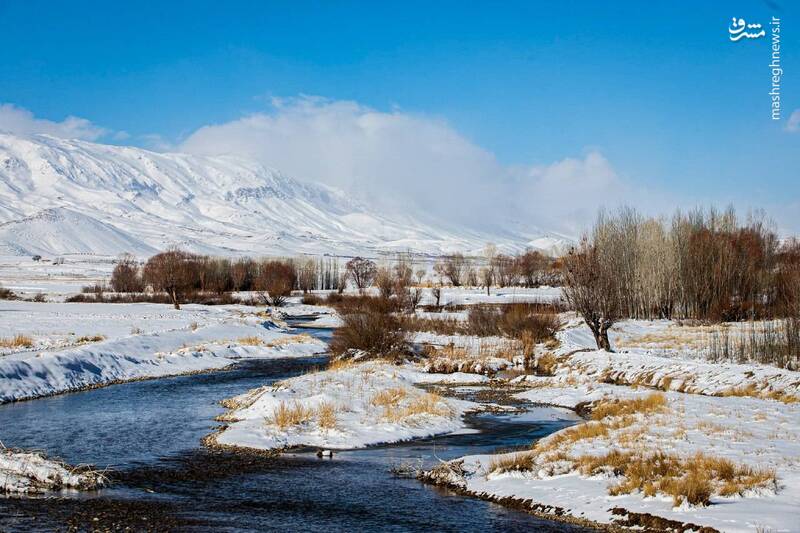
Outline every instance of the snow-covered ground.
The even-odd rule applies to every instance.
[[[800,373],[762,365],[715,364],[703,360],[702,328],[684,329],[665,321],[627,321],[616,325],[611,341],[623,351],[611,354],[594,350],[594,341],[587,327],[575,319],[558,335],[561,345],[546,356],[554,359],[552,376],[520,376],[514,384],[530,388],[516,395],[519,399],[572,408],[622,405],[616,402],[659,395],[664,404],[655,409],[611,414],[578,427],[560,431],[537,443],[531,451],[502,455],[465,456],[449,469],[440,469],[438,478],[470,493],[497,500],[509,497],[519,501],[528,500],[532,509],[604,523],[641,519],[636,513],[728,531],[799,531],[800,501]],[[652,463],[657,454],[663,454],[684,465],[703,464],[701,475],[710,475],[710,506],[676,504],[665,488],[647,496],[638,490],[622,491],[618,488],[627,480],[618,468],[601,465]],[[716,460],[728,461],[727,467],[742,469],[738,477],[716,471],[722,466],[706,466]]]
[[[253,390],[224,402],[231,409],[223,418],[232,423],[212,439],[216,444],[264,449],[277,449],[303,445],[337,449],[362,447],[382,443],[395,442],[437,434],[448,433],[465,428],[462,418],[466,411],[480,408],[478,404],[428,393],[416,385],[426,383],[484,383],[488,378],[469,374],[428,374],[411,365],[400,366],[379,361],[348,364],[282,381],[276,385]]]
[[[104,485],[106,481],[102,474],[85,468],[76,469],[55,460],[49,459],[38,453],[19,451],[4,448],[0,444],[0,493],[21,494],[35,494],[50,491],[69,489],[91,490]]]
[[[79,293],[84,286],[89,286],[109,280],[113,269],[115,257],[108,257],[89,255],[73,255],[54,257],[47,257],[40,261],[33,261],[30,256],[16,256],[0,255],[0,282],[4,288],[9,289],[22,298],[31,298],[39,294],[44,295],[48,300],[63,301],[65,297]]]
[[[118,382],[224,368],[245,357],[301,357],[323,352],[326,348],[324,343],[305,335],[295,335],[266,314],[257,314],[255,308],[243,306],[212,306],[186,305],[179,311],[163,304],[128,304],[40,303],[16,301],[0,301],[0,337],[8,346],[0,348],[0,403]],[[28,344],[13,345],[21,335]]]

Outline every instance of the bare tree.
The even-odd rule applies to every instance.
[[[396,282],[392,275],[391,271],[386,267],[378,267],[374,280],[375,284],[378,288],[382,297],[388,298],[395,292]]]
[[[490,294],[490,289],[494,282],[494,269],[488,266],[482,268],[480,272],[481,280],[483,284],[486,288],[486,293],[488,297]]]
[[[439,286],[435,286],[431,288],[432,295],[435,301],[435,305],[438,309],[440,307],[441,295],[441,287]]]
[[[297,269],[296,275],[297,277],[298,288],[302,290],[305,293],[316,288],[318,279],[318,269],[316,261],[311,258],[306,259],[300,259],[296,261]]]
[[[233,291],[250,290],[256,269],[256,262],[249,258],[241,258],[231,265],[231,277]]]
[[[424,268],[420,268],[415,271],[415,275],[417,279],[417,284],[421,286],[424,278],[426,274],[426,270]]]
[[[528,250],[516,258],[516,269],[523,282],[526,287],[536,287],[540,285],[540,280],[544,271],[548,265],[548,260],[544,255],[537,251],[532,250]]]
[[[153,290],[166,292],[170,297],[175,308],[179,310],[186,293],[192,288],[194,277],[190,263],[192,259],[191,255],[177,248],[170,248],[169,250],[152,256],[144,266],[144,279],[152,286]]]
[[[111,286],[115,292],[141,292],[143,289],[143,282],[141,278],[139,266],[133,255],[125,253],[120,257],[112,273],[111,282]]]
[[[294,285],[295,270],[291,265],[285,262],[277,261],[265,261],[260,264],[259,270],[254,282],[254,287],[263,301],[268,305],[279,306],[283,305],[291,292]]]
[[[602,249],[595,243],[590,243],[585,237],[577,249],[571,251],[565,260],[565,285],[564,292],[566,299],[583,318],[593,334],[598,348],[608,351],[613,351],[608,337],[608,329],[620,318],[619,285],[617,273],[613,271],[613,262],[608,261]]]
[[[461,253],[455,253],[442,258],[440,269],[444,277],[448,279],[451,284],[455,287],[463,285],[469,264],[467,260]]]
[[[374,262],[368,259],[356,257],[346,263],[346,270],[353,282],[359,290],[363,292],[363,290],[371,285],[377,273],[377,268]]]
[[[408,301],[410,312],[414,312],[421,301],[423,294],[423,290],[419,288],[413,288],[408,291]]]

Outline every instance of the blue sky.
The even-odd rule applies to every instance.
[[[800,231],[800,183],[800,132],[787,131],[788,118],[800,105],[800,70],[799,5],[778,0],[779,12],[768,2],[457,2],[81,2],[0,1],[3,30],[0,34],[0,101],[30,111],[36,118],[58,121],[74,114],[110,131],[100,141],[152,146],[154,136],[178,148],[202,126],[227,123],[258,113],[276,113],[269,98],[317,95],[331,102],[351,101],[366,109],[440,121],[508,168],[545,168],[564,160],[599,153],[622,181],[640,197],[667,197],[683,207],[700,202],[769,208],[784,226]],[[766,24],[773,14],[783,19],[782,122],[770,120],[769,40],[729,42],[727,28],[732,16]],[[310,178],[326,180],[301,166]]]

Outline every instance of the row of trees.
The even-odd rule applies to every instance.
[[[448,283],[454,287],[465,286],[482,286],[487,288],[487,293],[492,286],[504,287],[518,285],[529,287],[537,287],[541,285],[559,285],[562,279],[558,262],[534,250],[528,250],[518,255],[498,254],[494,245],[488,245],[484,251],[484,258],[470,258],[458,253],[445,256],[434,264],[434,273],[438,276],[440,284]]]
[[[800,312],[800,244],[796,241],[780,242],[776,235],[761,218],[751,218],[741,224],[732,208],[724,212],[698,210],[687,213],[677,212],[670,220],[647,218],[630,208],[625,208],[612,215],[601,214],[592,230],[565,259],[565,294],[569,302],[582,315],[593,332],[600,348],[609,350],[608,329],[619,318],[687,318],[716,321],[797,316]]]
[[[174,248],[153,256],[142,266],[130,255],[123,256],[116,265],[112,274],[111,285],[115,292],[142,292],[149,286],[153,291],[168,294],[176,309],[192,293],[209,293],[224,294],[231,291],[254,291],[266,304],[281,305],[296,286],[304,283],[303,276],[308,274],[307,265],[287,260],[263,260],[241,259],[237,261],[196,255]]]

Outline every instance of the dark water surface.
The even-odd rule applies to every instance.
[[[524,417],[481,414],[468,419],[477,432],[420,440],[414,442],[338,453],[331,459],[318,459],[312,451],[293,453],[274,458],[209,451],[201,447],[200,440],[218,425],[212,418],[223,412],[217,401],[324,364],[325,358],[244,361],[229,371],[129,383],[89,391],[0,406],[0,441],[9,446],[39,449],[73,464],[89,463],[112,469],[113,486],[95,493],[55,495],[39,499],[0,498],[0,531],[47,531],[73,529],[233,531],[579,531],[576,527],[540,520],[524,513],[390,475],[390,467],[404,463],[431,465],[437,460],[525,445],[572,422],[563,421],[539,421]],[[327,341],[328,330],[305,330]]]

